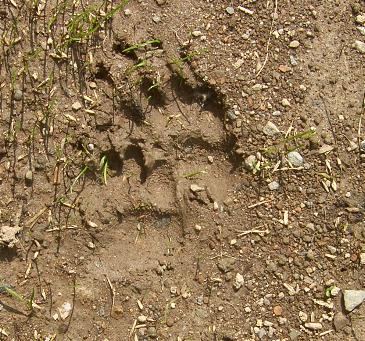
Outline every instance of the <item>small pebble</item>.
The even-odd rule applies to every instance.
[[[360,263],[361,265],[365,265],[365,253],[361,253],[360,256]]]
[[[27,170],[27,172],[25,174],[25,181],[27,185],[30,185],[33,181],[33,174],[32,170]]]
[[[364,140],[360,142],[360,147],[361,151],[365,152],[365,140]]]
[[[294,329],[291,329],[289,333],[289,336],[290,340],[294,341],[298,339],[301,334],[300,332]]]
[[[357,15],[355,21],[357,22],[355,23],[361,24],[365,24],[365,15]]]
[[[294,40],[290,42],[289,47],[292,48],[298,48],[300,45],[299,41],[295,40]]]
[[[278,182],[277,181],[273,181],[269,183],[268,186],[271,191],[278,190],[280,186]]]
[[[141,316],[138,316],[137,320],[139,321],[137,322],[144,323],[147,321],[147,317],[143,315],[139,315]]]
[[[292,166],[296,167],[300,167],[303,166],[304,160],[300,153],[296,151],[291,151],[293,152],[289,152],[287,156],[288,160]]]
[[[13,97],[15,101],[21,101],[23,98],[23,93],[20,89],[16,89],[14,92]]]
[[[305,328],[312,330],[321,330],[323,327],[321,323],[309,322],[304,324]]]
[[[279,305],[275,306],[274,305],[273,312],[276,317],[277,316],[281,316],[283,311],[282,307]]]
[[[226,8],[226,12],[230,15],[233,15],[234,13],[234,8],[229,6],[229,7]]]
[[[281,100],[283,101],[281,102],[284,107],[289,107],[290,105],[290,103],[288,99],[285,98]]]
[[[193,184],[190,186],[190,190],[194,193],[204,191],[204,188],[197,185],[198,184]]]
[[[78,102],[73,103],[72,106],[72,110],[77,111],[81,109],[82,107],[81,103],[77,101]]]
[[[192,36],[195,37],[200,37],[202,34],[202,32],[198,30],[196,30],[192,32]]]
[[[94,243],[90,241],[90,242],[87,243],[87,247],[90,249],[95,249],[95,244]]]
[[[244,277],[239,273],[237,273],[235,279],[234,283],[233,285],[236,290],[239,290],[242,286],[244,282]]]
[[[268,121],[264,127],[263,130],[264,134],[266,134],[268,136],[273,136],[278,133],[280,133],[280,131],[276,125],[273,122],[269,121]]]
[[[131,16],[132,14],[131,10],[129,9],[125,9],[124,12],[125,16]]]
[[[365,26],[361,26],[357,27],[358,31],[363,35],[365,36]]]
[[[361,41],[357,40],[356,40],[354,44],[354,48],[359,52],[362,54],[365,54],[365,43]]]
[[[152,17],[153,22],[158,23],[162,20],[161,19],[159,16],[155,15]]]

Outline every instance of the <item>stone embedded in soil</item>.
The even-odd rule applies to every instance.
[[[291,151],[293,152],[289,152],[287,156],[288,160],[292,166],[296,167],[300,167],[303,166],[304,162],[304,160],[300,153],[296,151]]]
[[[343,298],[346,311],[350,312],[354,310],[357,307],[362,304],[365,299],[365,290],[345,290],[344,293]]]
[[[76,103],[75,101],[72,105],[72,110],[77,111],[81,109],[82,107],[81,103],[77,101]]]
[[[334,327],[337,332],[343,329],[347,326],[349,322],[345,315],[343,313],[339,312],[337,313],[336,313],[333,319],[333,323]]]
[[[22,229],[21,227],[17,226],[0,226],[0,245],[4,245],[10,248],[11,248],[16,244],[18,240],[16,236]]]
[[[289,47],[292,48],[298,48],[300,45],[299,41],[295,40],[294,40],[290,42]]]
[[[20,89],[16,89],[14,92],[14,93],[13,97],[15,101],[21,101],[23,98],[23,93]]]
[[[199,186],[200,185],[194,184],[193,183],[190,187],[190,190],[194,193],[200,192],[204,191],[204,188]]]
[[[274,123],[270,121],[268,121],[264,127],[263,130],[264,134],[266,134],[268,136],[274,136],[276,134],[280,133],[280,131]]]
[[[28,186],[32,184],[33,180],[33,174],[32,170],[27,170],[27,172],[25,174],[25,182],[27,186],[28,184]]]
[[[223,272],[226,273],[234,269],[235,260],[234,258],[226,257],[227,258],[222,258],[217,264],[218,269]]]
[[[290,340],[294,341],[298,339],[301,334],[300,332],[294,329],[291,329],[289,333],[289,336]]]
[[[154,339],[157,337],[157,332],[156,327],[148,327],[147,332],[148,336]]]
[[[365,43],[361,41],[357,40],[356,40],[354,44],[354,48],[359,52],[362,54],[365,54]]]
[[[93,242],[89,241],[87,244],[87,247],[90,249],[95,249],[95,244]]]

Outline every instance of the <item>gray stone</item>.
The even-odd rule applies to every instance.
[[[233,112],[235,111],[229,110],[227,112],[227,117],[231,120],[233,121],[237,119],[237,115]]]
[[[349,321],[348,320],[344,314],[340,312],[339,312],[334,315],[333,323],[334,327],[337,332],[345,328],[347,325]]]
[[[16,89],[14,92],[14,100],[17,101],[21,101],[23,98],[23,93],[20,89]]]
[[[269,136],[274,136],[276,134],[280,133],[280,131],[274,123],[270,121],[269,120],[263,129],[264,134],[268,135]]]
[[[269,183],[268,186],[271,191],[273,191],[279,189],[280,186],[278,182],[277,181],[273,181]]]
[[[296,66],[298,63],[294,56],[292,55],[290,55],[290,61],[291,65]]]
[[[226,12],[230,15],[233,15],[234,13],[234,8],[230,6],[226,8]]]
[[[294,329],[291,329],[289,333],[289,337],[291,341],[292,340],[293,341],[298,339],[298,338],[301,334],[300,332]]]
[[[344,303],[346,311],[350,312],[352,311],[357,307],[362,304],[365,299],[365,290],[345,290],[344,293]]]
[[[300,153],[299,153],[296,151],[291,151],[293,152],[289,152],[287,156],[288,157],[288,161],[295,167],[299,167],[303,166],[304,162],[304,160]]]
[[[357,40],[356,40],[354,44],[354,48],[359,52],[362,54],[365,54],[365,43],[361,41]]]

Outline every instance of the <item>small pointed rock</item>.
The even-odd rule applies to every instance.
[[[357,307],[362,304],[365,299],[365,290],[345,290],[344,293],[344,303],[346,311],[350,312],[354,310]]]

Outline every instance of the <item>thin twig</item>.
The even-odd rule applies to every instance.
[[[67,327],[66,328],[66,332],[68,331],[71,323],[75,308],[76,296],[76,274],[75,272],[73,279],[73,296],[72,309],[70,315],[70,316]]]
[[[276,19],[278,6],[278,0],[275,0],[275,6],[270,29],[269,36],[267,41],[266,50],[266,54],[264,62],[260,69],[257,73],[255,77],[256,78],[259,76],[265,67],[268,60],[269,54],[269,49],[271,41],[272,32],[273,32],[274,23]]]
[[[109,286],[111,293],[112,302],[110,311],[110,315],[111,317],[114,308],[115,302],[115,289],[112,284],[108,276],[106,274],[105,276],[106,278],[109,285]]]
[[[251,230],[243,231],[237,235],[237,237],[246,236],[244,235],[253,234],[257,234],[261,236],[262,235],[268,234],[271,232],[268,229],[264,230],[253,229]],[[241,231],[236,231],[239,232]]]

